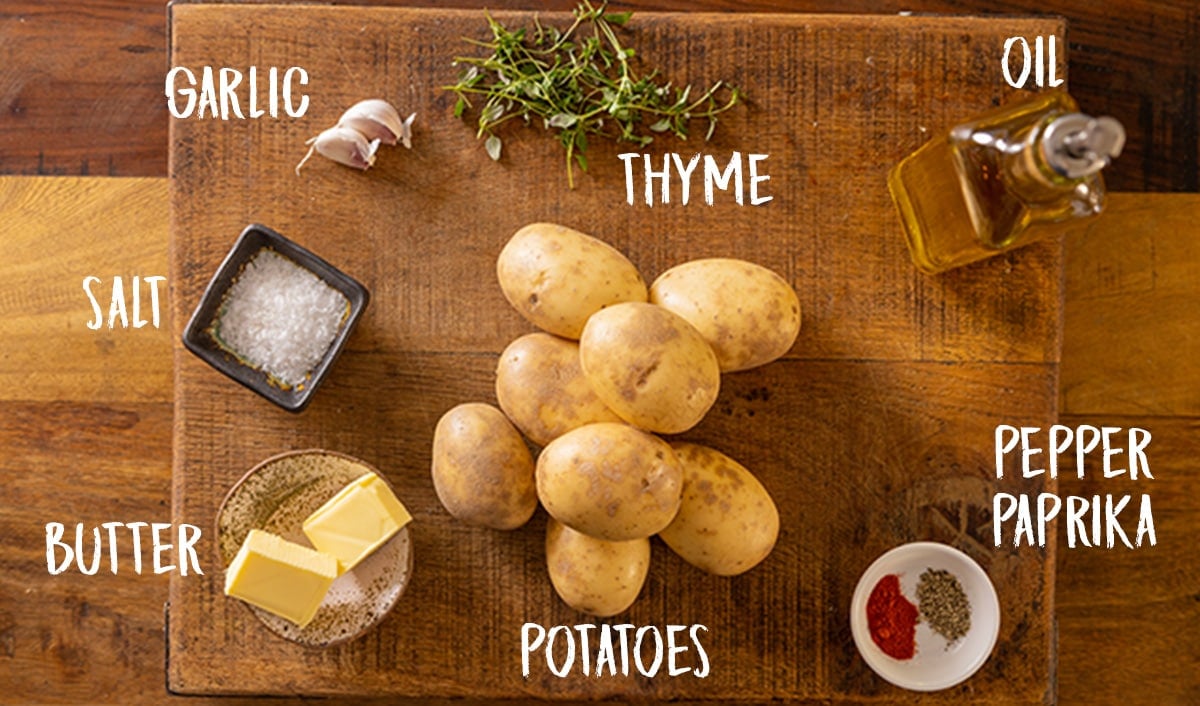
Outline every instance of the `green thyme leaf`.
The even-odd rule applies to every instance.
[[[633,14],[630,10],[625,12],[617,13],[607,13],[603,15],[603,19],[612,25],[623,26],[627,23]]]
[[[485,142],[485,149],[490,158],[497,161],[500,159],[502,146],[501,139],[495,135],[489,135]]]

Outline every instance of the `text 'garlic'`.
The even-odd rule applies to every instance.
[[[390,103],[381,99],[367,99],[357,103],[345,111],[335,126],[324,131],[306,142],[311,148],[295,169],[297,175],[314,151],[345,166],[365,170],[374,164],[376,151],[381,143],[395,146],[398,142],[411,149],[412,125],[415,118],[415,112],[402,120],[397,111]]]

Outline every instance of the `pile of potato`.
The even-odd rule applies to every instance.
[[[501,251],[496,270],[505,297],[523,317],[544,331],[519,337],[500,354],[495,389],[500,408],[478,402],[456,406],[441,418],[434,433],[432,471],[437,496],[450,514],[469,524],[511,530],[529,521],[539,500],[548,513],[546,552],[550,579],[561,598],[577,610],[605,618],[628,609],[642,589],[650,560],[649,538],[656,534],[687,562],[717,575],[735,575],[753,568],[771,552],[779,532],[778,512],[767,490],[746,468],[712,448],[655,437],[685,432],[700,422],[718,397],[721,373],[753,368],[778,358],[792,347],[800,327],[800,306],[795,292],[779,275],[758,265],[733,259],[707,259],[685,263],[663,273],[649,288],[631,262],[606,243],[566,227],[538,222],[520,229]],[[521,434],[542,449],[536,462]]]

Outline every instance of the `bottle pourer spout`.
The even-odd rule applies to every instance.
[[[1042,150],[1048,164],[1058,173],[1068,178],[1083,178],[1101,170],[1120,154],[1125,143],[1125,131],[1120,122],[1110,117],[1095,118],[1078,113],[1071,113],[1057,118],[1046,127],[1042,141]]]

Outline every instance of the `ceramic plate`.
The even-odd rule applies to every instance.
[[[386,477],[368,464],[340,453],[320,450],[306,450],[285,453],[265,460],[246,474],[230,491],[218,512],[217,535],[223,567],[228,568],[250,529],[262,529],[302,545],[311,546],[302,531],[303,521],[346,485],[368,472],[374,472],[387,482]],[[269,630],[286,639],[303,645],[324,647],[354,639],[376,626],[397,602],[407,586],[412,569],[412,548],[407,525],[367,558],[335,580],[312,621],[303,628],[259,608],[245,604]]]

